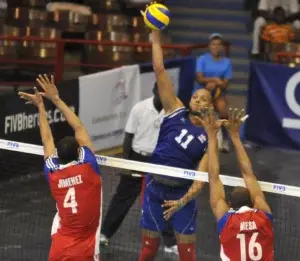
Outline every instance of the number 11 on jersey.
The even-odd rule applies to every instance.
[[[184,129],[182,129],[181,132],[181,134],[175,138],[176,142],[181,145],[184,149],[188,149],[187,148],[189,144],[194,138],[194,137],[195,136],[191,135],[187,135],[188,133],[188,130]],[[187,136],[184,142],[182,141],[186,134]]]
[[[65,197],[64,202],[64,208],[71,208],[73,214],[77,213],[77,207],[78,205],[76,199],[75,189],[76,188],[72,187],[70,188],[69,188]]]

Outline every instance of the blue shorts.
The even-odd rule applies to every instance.
[[[146,181],[146,185],[143,204],[142,208],[141,227],[153,231],[164,231],[168,229],[168,222],[164,219],[163,215],[164,209],[162,206],[165,200],[177,200],[181,198],[186,194],[189,189],[189,185],[182,188],[172,188],[155,182],[151,176],[147,174]],[[195,200],[191,200],[188,204],[173,214],[170,220],[172,226],[174,231],[178,233],[187,235],[194,234],[196,230],[196,221],[197,213],[196,204]]]

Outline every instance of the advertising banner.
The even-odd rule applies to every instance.
[[[80,106],[79,115],[87,130],[91,137],[96,150],[100,150],[120,146],[123,142],[125,125],[131,109],[136,103],[140,101],[140,74],[138,65],[134,65],[130,66],[126,66],[111,70],[80,77],[79,80],[79,102]]]
[[[246,122],[245,134],[247,139],[263,145],[267,145],[272,146],[291,149],[300,149],[300,88],[298,88],[300,81],[300,73],[298,68],[291,68],[283,65],[259,63],[253,62],[251,66],[250,84],[248,98],[248,113],[250,116]]]

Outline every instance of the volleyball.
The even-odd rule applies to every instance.
[[[156,4],[156,3],[147,7],[146,10],[143,15],[144,19],[144,21],[147,27],[153,30],[162,30],[167,27],[170,21],[170,13],[167,7],[161,4]]]

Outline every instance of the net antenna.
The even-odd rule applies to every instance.
[[[208,182],[208,173],[192,170],[165,166],[128,160],[114,157],[110,157],[101,155],[96,155],[97,161],[99,165],[142,172],[145,173],[150,173],[156,175],[161,175],[171,177],[181,178],[200,181],[204,182]],[[43,156],[44,154],[42,146],[19,142],[7,140],[0,139],[0,149],[19,152]],[[259,185],[264,192],[267,192],[285,195],[289,196],[300,197],[300,187],[274,183],[259,181]],[[232,187],[241,186],[245,187],[244,179],[225,175],[220,175],[221,180],[223,184]]]

